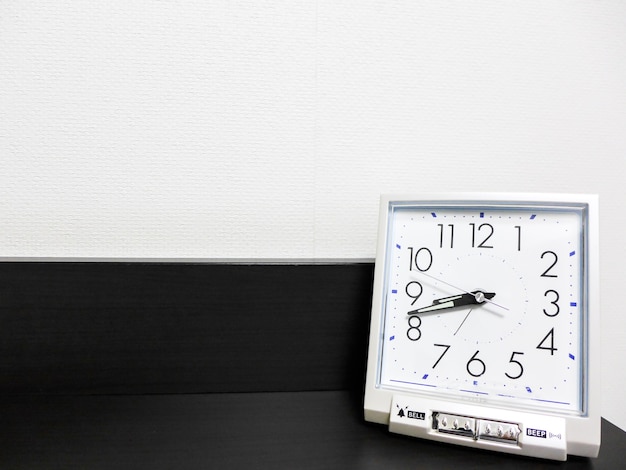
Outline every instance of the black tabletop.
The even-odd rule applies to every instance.
[[[314,265],[244,265],[188,263],[0,263],[0,312],[2,336],[0,343],[0,469],[51,469],[342,468],[532,469],[541,468],[625,469],[626,433],[604,420],[599,459],[571,458],[566,462],[553,462],[482,451],[391,434],[385,426],[364,422],[362,404],[373,270],[373,263]]]
[[[375,469],[431,468],[448,469],[479,469],[489,468],[522,470],[527,468],[606,469],[626,468],[623,450],[626,446],[626,433],[605,420],[602,424],[603,443],[598,459],[570,457],[567,462],[554,462],[464,448],[392,434],[383,426],[364,422],[362,418],[359,396],[347,391],[320,391],[316,392],[247,393],[192,395],[26,396],[3,397],[0,407],[0,468],[16,469],[106,469],[287,468],[318,469],[338,468]]]

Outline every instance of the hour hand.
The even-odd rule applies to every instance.
[[[492,299],[496,294],[492,292],[473,291],[475,292],[461,294],[434,300],[432,305],[424,307],[408,312],[409,315],[413,315],[430,312],[446,310],[469,305],[481,304],[486,301]]]

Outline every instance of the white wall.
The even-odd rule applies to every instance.
[[[142,1],[64,2],[3,1],[0,10],[0,257],[374,259],[379,193],[412,190],[582,192],[600,193],[602,215],[603,415],[626,430],[626,408],[622,403],[626,381],[626,317],[621,306],[626,262],[624,213],[626,164],[626,2],[585,0],[348,2],[336,1]]]

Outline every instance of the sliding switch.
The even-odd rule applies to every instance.
[[[478,427],[478,439],[483,439],[496,441],[513,444],[517,444],[520,431],[518,424],[495,421],[485,420],[480,420]]]
[[[475,418],[459,415],[436,412],[433,415],[433,428],[438,432],[466,437],[474,439],[476,431],[476,422]]]

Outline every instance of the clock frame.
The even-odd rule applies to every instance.
[[[366,420],[389,425],[391,431],[460,445],[565,461],[567,455],[597,456],[600,444],[598,250],[598,198],[594,195],[482,193],[436,193],[409,195],[386,195],[381,197],[364,408]],[[562,374],[563,387],[551,383],[553,370]],[[540,282],[529,277],[528,272],[539,268]],[[521,341],[532,346],[532,350],[513,345]],[[566,276],[572,292],[563,292]],[[559,246],[561,240],[570,240],[571,247]],[[561,339],[566,333],[570,337],[565,348]],[[551,323],[564,326],[550,328]]]

